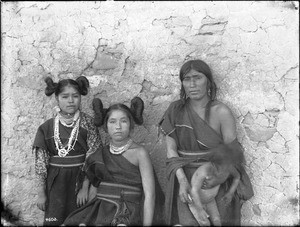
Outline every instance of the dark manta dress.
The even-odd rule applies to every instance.
[[[136,225],[141,227],[142,223],[142,196],[143,198],[142,182],[139,167],[134,165],[121,155],[114,155],[109,152],[109,147],[108,145],[102,148],[104,149],[99,149],[87,158],[86,163],[86,173],[93,186],[97,187],[97,194],[95,198],[69,215],[63,225],[75,225],[84,224],[90,226],[102,225],[107,226],[120,224],[124,224],[132,226]]]
[[[81,170],[86,158],[86,156],[94,152],[102,143],[97,129],[93,124],[93,119],[88,115],[81,112],[80,114],[79,133],[74,147],[66,157],[59,157],[54,140],[54,118],[49,119],[38,128],[34,142],[33,147],[35,154],[35,166],[36,172],[39,182],[46,185],[46,193],[47,197],[44,221],[44,225],[61,225],[68,215],[77,208],[76,201],[77,197],[76,192],[76,186],[80,185],[80,179],[83,174]],[[67,127],[59,123],[59,132],[60,138],[63,144],[67,143],[73,127]]]

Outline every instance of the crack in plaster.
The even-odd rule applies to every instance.
[[[282,170],[286,173],[287,172],[279,163],[275,162],[274,163],[274,164],[279,166],[279,168],[280,166]]]
[[[47,10],[50,6],[54,5],[50,3],[50,5],[49,3],[46,7],[42,8],[44,7],[39,8],[37,5],[38,4],[34,4],[30,6],[26,7],[21,7],[17,12],[16,10],[15,14],[20,14],[20,12],[24,9],[36,8],[40,10]]]
[[[219,21],[217,22],[203,23],[199,29],[199,32],[195,35],[212,35],[216,34],[219,35],[223,35],[226,29],[226,27],[228,23],[228,21],[223,21],[225,22]],[[205,28],[211,29],[214,31],[207,31],[209,32],[202,31],[204,32],[200,31],[204,29]],[[204,17],[204,19],[202,21],[206,19]],[[219,27],[221,28],[218,28]]]
[[[270,163],[263,171],[266,171],[273,163],[271,160]]]
[[[276,93],[280,95],[279,96],[281,99],[283,103],[283,110],[286,111],[286,106],[285,99],[282,94],[278,91],[276,89],[274,84],[273,87],[273,88]]]
[[[98,41],[98,46],[96,47],[94,59],[89,63],[87,65],[81,72],[81,74],[84,74],[85,71],[91,68],[92,68],[92,66],[96,59],[98,55],[99,49],[102,48],[101,42],[102,38],[99,38]]]
[[[121,75],[121,77],[123,77],[128,66],[129,58],[131,56],[127,56],[129,57],[126,57],[124,61],[123,68]]]
[[[286,78],[285,78],[291,71],[296,69],[300,67],[299,66],[298,64],[296,65],[291,67],[283,74],[281,78],[274,82],[278,82],[282,80],[283,79],[288,79]],[[296,80],[295,78],[294,80]]]

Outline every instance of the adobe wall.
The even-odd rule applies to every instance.
[[[179,69],[186,60],[200,58],[210,65],[219,91],[217,97],[231,108],[236,118],[239,140],[245,148],[247,169],[254,186],[255,196],[244,204],[242,210],[242,225],[293,225],[299,222],[299,70],[299,6],[297,1],[279,2],[268,1],[216,2],[211,1],[191,2],[37,2],[21,2],[1,2],[2,27],[1,64],[1,182],[1,199],[27,225],[41,224],[43,213],[36,208],[37,193],[34,183],[34,161],[31,147],[38,126],[53,115],[53,108],[56,103],[54,97],[49,98],[44,95],[45,84],[43,78],[49,74],[55,81],[69,76],[75,78],[80,75],[85,75],[91,83],[90,93],[82,99],[82,108],[92,115],[91,103],[94,97],[101,98],[105,106],[115,102],[129,103],[132,97],[139,96],[145,101],[144,125],[136,128],[134,139],[144,145],[150,153],[160,182],[165,191],[164,161],[165,151],[161,138],[157,138],[157,123],[170,103],[179,98],[180,82],[178,76]]]

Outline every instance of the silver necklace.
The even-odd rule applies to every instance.
[[[123,153],[124,152],[129,149],[133,142],[132,138],[131,140],[130,138],[125,145],[120,147],[118,147],[114,146],[110,141],[110,153],[115,154],[113,155],[118,155]]]

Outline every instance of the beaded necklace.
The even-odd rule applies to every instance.
[[[80,112],[81,111],[77,110],[76,113],[75,113],[73,118],[67,118],[63,116],[63,115],[59,113],[57,114],[59,117],[59,119],[61,123],[62,124],[67,127],[74,127],[75,124],[78,118],[79,118]]]
[[[130,138],[125,145],[120,147],[118,147],[114,146],[110,141],[110,153],[115,154],[113,155],[118,155],[123,153],[127,150],[129,149],[133,142],[132,138],[131,140]]]
[[[67,145],[64,146],[61,141],[60,139],[59,132],[59,126],[60,118],[59,114],[55,117],[54,122],[54,139],[56,148],[58,151],[58,155],[61,157],[65,157],[74,147],[76,143],[79,131],[79,125],[80,119],[79,117],[73,122],[75,123],[71,125],[75,125],[71,132]],[[67,125],[66,125],[61,121],[62,124],[68,127],[72,127],[73,126]],[[73,145],[72,143],[73,141]]]

